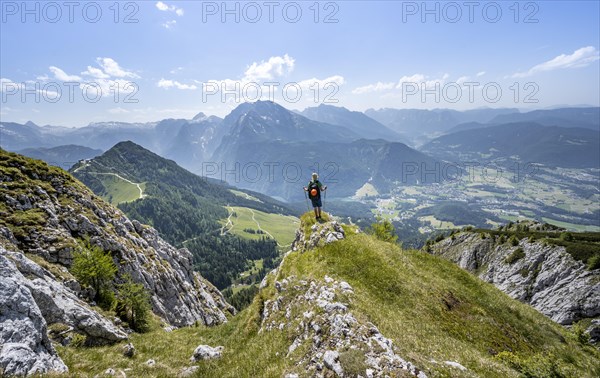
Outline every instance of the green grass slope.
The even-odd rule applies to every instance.
[[[266,302],[287,295],[286,301],[294,302],[300,293],[295,288],[278,294],[274,282],[295,276],[295,280],[323,282],[326,275],[340,281],[346,281],[355,289],[347,308],[358,321],[369,321],[376,325],[383,335],[393,340],[396,353],[417,366],[430,377],[600,377],[600,354],[596,348],[579,343],[574,335],[528,306],[510,298],[490,284],[485,283],[449,262],[419,251],[406,250],[345,226],[346,239],[303,252],[292,252],[287,255],[276,274],[267,276],[267,286],[262,289],[249,307],[231,319],[229,323],[213,328],[185,328],[168,333],[157,327],[152,332],[141,335],[133,334],[131,339],[139,354],[131,359],[122,356],[119,346],[95,348],[60,348],[59,352],[75,376],[95,375],[109,368],[127,369],[130,376],[174,376],[184,367],[193,365],[188,359],[198,344],[221,345],[225,347],[222,359],[199,362],[195,377],[281,377],[288,373],[298,373],[301,378],[307,374],[302,361],[311,354],[310,348],[301,346],[287,357],[288,349],[297,335],[293,326],[282,330],[260,331],[262,312]],[[307,213],[302,219],[301,229],[309,233],[315,220]],[[443,361],[455,361],[466,367],[464,371],[448,365]],[[345,368],[361,366],[360,362],[344,359]],[[156,360],[156,365],[150,369],[144,362],[151,358]],[[355,361],[362,357],[354,354]]]

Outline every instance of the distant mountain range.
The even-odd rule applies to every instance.
[[[378,140],[357,139],[356,133],[347,128],[314,121],[294,113],[272,102],[258,102],[244,105],[243,112],[237,111],[240,107],[226,117],[224,123],[231,126],[230,133],[225,137],[213,156],[213,160],[222,164],[229,170],[235,169],[241,173],[236,179],[235,186],[254,190],[287,200],[301,200],[304,194],[301,188],[310,178],[311,171],[319,171],[324,182],[337,182],[330,187],[332,196],[351,196],[366,183],[370,181],[381,188],[389,186],[393,181],[409,183],[417,183],[418,177],[414,175],[405,175],[405,163],[420,166],[427,164],[432,167],[435,160],[401,143]],[[256,178],[253,167],[260,167],[260,177]],[[273,172],[268,171],[268,164],[275,164]],[[244,174],[246,167],[251,167],[251,174]],[[220,174],[226,174],[233,178],[223,168]],[[275,173],[273,177],[269,177],[268,173]]]
[[[120,141],[129,140],[197,174],[227,181],[236,186],[261,192],[283,200],[302,200],[303,193],[300,189],[312,171],[319,171],[326,181],[338,180],[330,195],[348,196],[368,182],[384,192],[393,182],[417,183],[417,175],[406,176],[406,165],[428,166],[438,159],[492,159],[510,161],[517,158],[553,165],[572,167],[598,166],[594,162],[600,123],[600,108],[562,108],[521,113],[516,109],[479,109],[461,112],[447,109],[422,110],[414,109],[368,109],[364,114],[343,108],[326,105],[306,109],[301,112],[292,112],[270,101],[241,104],[223,119],[201,113],[192,119],[169,119],[151,123],[127,123],[111,122],[97,123],[78,129],[36,125],[30,122],[24,125],[6,122],[0,123],[0,144],[3,148],[41,158],[49,162],[68,161],[73,157],[86,158],[96,153],[82,148],[107,150]],[[504,126],[521,122],[518,141],[513,126]],[[66,145],[77,145],[83,147],[62,147],[51,151],[30,149],[47,149]],[[525,124],[533,126],[532,130],[525,132]],[[419,146],[420,152],[408,146]],[[545,130],[538,127],[559,127]]]
[[[27,155],[26,149],[43,147],[48,148],[69,145],[76,145],[106,151],[116,144],[122,141],[130,140],[163,156],[177,160],[187,168],[192,168],[211,156],[222,136],[220,126],[222,119],[212,116],[208,117],[201,113],[191,120],[177,119],[166,119],[159,122],[145,123],[133,123],[111,122],[94,123],[82,128],[40,127],[31,122],[24,125],[13,123],[0,123],[0,145],[5,149],[11,151],[22,151]]]
[[[446,133],[453,127],[462,123],[471,122],[487,123],[499,115],[519,113],[518,109],[510,108],[493,109],[487,108],[464,111],[463,112],[449,109],[435,109],[431,110],[413,109],[396,109],[384,108],[378,110],[372,109],[368,109],[365,114],[386,126],[394,131],[410,138],[412,145],[417,146],[421,145],[427,141]]]
[[[351,111],[343,107],[338,107],[322,104],[317,107],[310,107],[298,113],[312,120],[325,123],[346,127],[361,137],[367,139],[384,139],[390,141],[396,141],[408,143],[406,137],[390,129],[374,119],[369,117],[361,112]]]
[[[520,122],[465,130],[442,136],[430,142],[422,147],[422,151],[442,160],[461,161],[495,162],[499,163],[522,162],[572,168],[600,168],[600,132],[585,128],[548,126],[530,122]]]

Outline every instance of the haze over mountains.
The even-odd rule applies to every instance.
[[[299,188],[313,171],[318,171],[330,181],[344,183],[336,188],[336,197],[350,196],[368,182],[383,193],[394,183],[415,184],[421,178],[410,167],[430,167],[438,160],[470,159],[531,162],[542,165],[585,168],[598,166],[597,151],[600,126],[599,108],[565,108],[521,113],[516,109],[479,109],[461,112],[447,109],[422,110],[412,109],[370,109],[363,113],[328,105],[308,108],[301,112],[292,112],[270,101],[241,104],[223,119],[201,113],[192,119],[166,119],[158,122],[138,124],[111,122],[95,123],[79,129],[73,129],[4,122],[0,124],[0,145],[7,150],[18,151],[56,163],[73,160],[72,149],[63,147],[46,156],[41,148],[51,148],[71,144],[104,151],[121,141],[129,140],[177,163],[190,171],[285,200],[300,200],[304,194]],[[99,152],[86,150],[76,157],[86,158]],[[419,146],[417,150],[409,146]]]

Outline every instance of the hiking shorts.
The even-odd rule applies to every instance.
[[[316,197],[316,198],[312,198],[311,200],[313,208],[318,207],[322,207],[321,197]]]

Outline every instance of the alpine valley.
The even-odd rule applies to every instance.
[[[453,110],[381,109],[358,112],[326,104],[293,111],[268,100],[240,104],[223,118],[200,113],[192,119],[169,119],[148,123],[101,122],[78,128],[0,122],[0,372],[1,376],[260,377],[596,377],[600,375],[600,108],[587,107],[529,111],[485,108],[462,112]],[[322,194],[324,217],[316,220],[303,189],[314,171],[328,188]]]

